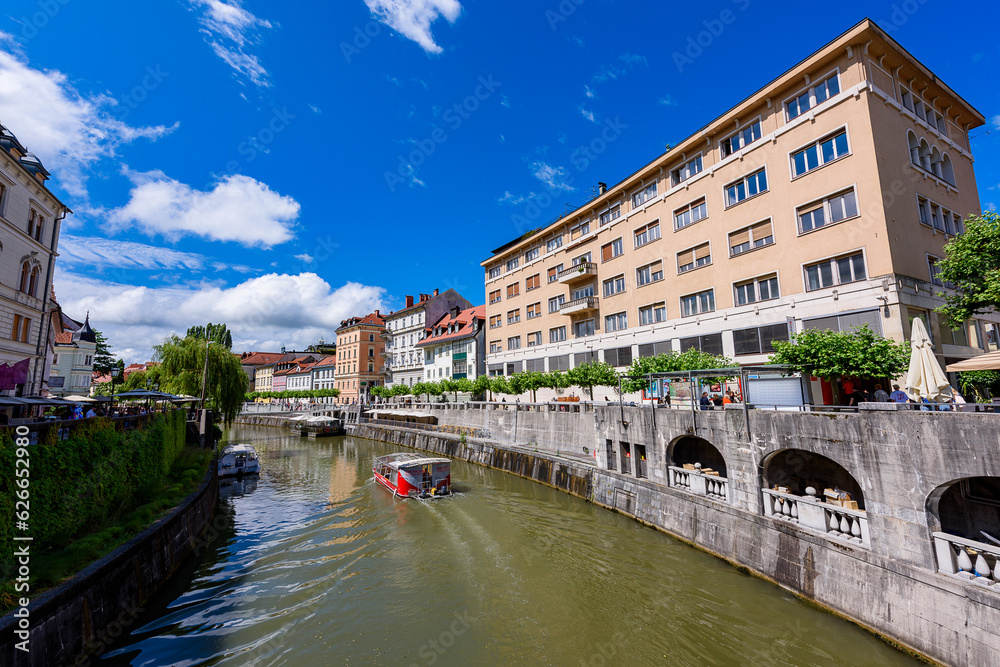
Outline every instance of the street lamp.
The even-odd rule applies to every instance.
[[[114,390],[115,382],[117,378],[121,372],[121,370],[116,364],[111,370],[111,407],[110,405],[111,416],[115,415],[114,414]]]

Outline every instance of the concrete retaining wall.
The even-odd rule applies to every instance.
[[[136,622],[144,604],[168,579],[186,557],[198,546],[199,538],[211,522],[215,509],[218,490],[214,467],[197,491],[192,494],[171,514],[58,587],[33,599],[29,607],[30,638],[29,653],[15,649],[18,620],[11,613],[0,620],[0,665],[15,667],[50,667],[58,665],[85,664],[105,651],[115,638]]]
[[[437,452],[534,478],[634,517],[770,579],[936,661],[954,665],[992,665],[1000,653],[1000,587],[939,573],[931,533],[940,529],[930,499],[944,487],[969,476],[1000,476],[1000,417],[987,414],[895,412],[863,412],[855,414],[792,413],[750,410],[700,411],[608,407],[568,414],[514,409],[510,410],[434,409],[440,423],[480,427],[488,422],[493,442],[460,442],[445,436],[387,428],[356,427],[356,435]],[[843,467],[861,487],[870,535],[870,546],[843,542],[795,523],[765,515],[766,464],[773,455],[791,450],[794,472],[808,480],[811,468],[829,459]],[[667,484],[675,443],[692,436],[709,442],[725,458],[728,480],[727,498],[715,499]],[[647,447],[647,479],[608,470],[607,445],[617,454],[625,442]],[[574,460],[556,454],[581,452],[585,446],[593,455]],[[562,465],[573,481],[560,478],[553,469]]]

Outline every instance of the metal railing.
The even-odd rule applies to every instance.
[[[598,268],[596,263],[590,262],[582,262],[565,269],[557,274],[557,280],[562,280],[565,278],[578,276],[583,277],[590,275],[596,275]]]
[[[586,309],[598,309],[599,297],[595,296],[588,296],[562,303],[559,308],[559,312],[563,312],[582,305]]]

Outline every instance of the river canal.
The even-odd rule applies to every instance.
[[[154,599],[100,665],[124,665],[772,665],[912,665],[916,662],[858,627],[804,603],[775,586],[742,573],[722,561],[617,514],[545,486],[507,474],[455,460],[451,472],[456,495],[436,501],[397,500],[371,481],[371,458],[399,448],[353,437],[319,439],[293,438],[280,429],[236,427],[226,435],[231,441],[252,442],[262,457],[260,480],[226,485],[207,547]]]

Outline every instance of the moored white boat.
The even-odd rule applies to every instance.
[[[225,447],[219,458],[218,473],[220,477],[244,475],[258,475],[261,467],[258,455],[253,447],[248,444],[236,444]]]
[[[393,496],[400,496],[406,498],[438,498],[451,493],[450,460],[446,458],[425,456],[413,453],[397,453],[374,458],[373,477],[380,484],[393,492]]]

